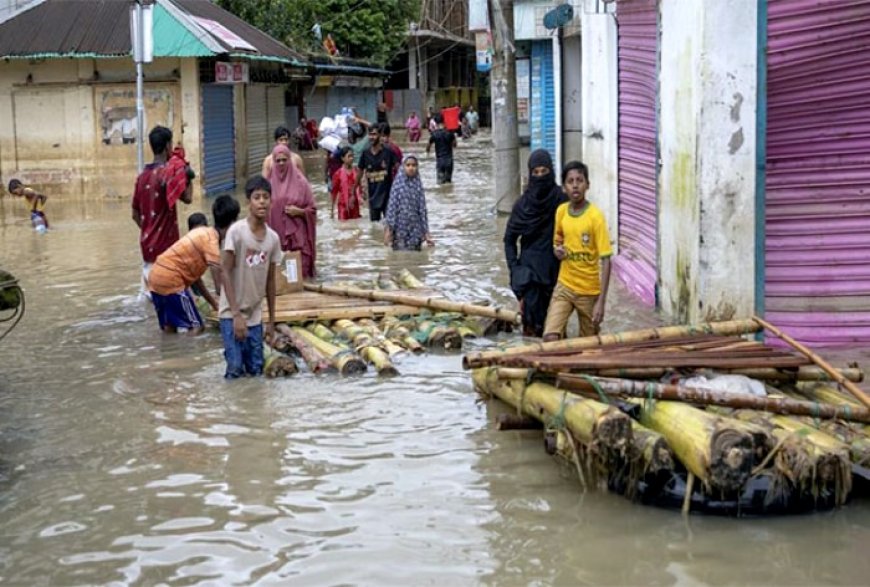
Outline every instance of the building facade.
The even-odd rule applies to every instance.
[[[865,109],[870,100],[870,53],[859,49],[870,43],[870,2],[842,3],[831,0],[739,0],[729,3],[647,0],[620,0],[601,10],[592,9],[595,0],[587,0],[582,17],[582,153],[592,172],[591,196],[605,211],[614,234],[616,274],[642,299],[677,320],[693,322],[762,314],[798,338],[820,346],[870,343],[870,131]]]

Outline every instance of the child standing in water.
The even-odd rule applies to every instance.
[[[31,188],[24,186],[20,180],[16,179],[12,179],[8,185],[8,190],[11,195],[24,198],[30,210],[31,218],[31,222],[34,228],[38,230],[44,230],[49,228],[49,223],[44,211],[45,204],[47,200],[46,196],[37,192]]]
[[[565,327],[574,310],[578,311],[581,337],[596,335],[603,320],[611,270],[611,260],[612,250],[606,222],[602,212],[585,198],[589,185],[587,166],[577,160],[567,163],[563,171],[563,189],[570,200],[560,205],[556,211],[553,240],[554,254],[560,261],[558,280],[552,295],[546,318],[543,341],[557,340],[564,336]]]
[[[423,243],[433,246],[434,242],[429,231],[427,209],[424,191],[419,175],[417,157],[410,155],[404,159],[401,170],[392,186],[385,219],[384,239],[385,245],[390,246],[395,250],[420,250]]]
[[[353,166],[354,152],[348,147],[342,147],[339,152],[339,157],[343,165],[332,175],[331,218],[335,218],[335,209],[338,208],[338,219],[341,221],[360,218],[361,187],[357,185],[357,178],[356,171]]]
[[[265,334],[268,340],[274,331],[276,291],[273,266],[281,263],[283,256],[279,235],[266,224],[270,217],[271,199],[271,184],[263,177],[253,177],[246,183],[245,192],[248,203],[248,217],[232,224],[226,234],[222,249],[221,266],[221,276],[222,284],[219,307],[220,328],[227,366],[225,376],[229,380],[247,375],[254,376],[262,374],[264,364],[263,347],[264,336],[262,314],[262,300],[266,297],[269,314],[269,322]]]
[[[408,134],[408,138],[409,142],[415,143],[419,141],[421,137],[421,122],[415,111],[412,111],[405,124]]]

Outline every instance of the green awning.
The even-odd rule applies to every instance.
[[[186,27],[173,16],[160,4],[156,4],[153,9],[153,31],[154,57],[209,57],[216,53],[211,50]]]

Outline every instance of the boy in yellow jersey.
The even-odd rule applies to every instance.
[[[605,313],[606,298],[610,279],[612,250],[606,222],[601,210],[585,198],[589,185],[587,166],[579,161],[572,161],[565,165],[562,176],[563,189],[570,200],[557,207],[553,241],[555,255],[560,261],[560,268],[557,282],[548,309],[544,330],[544,341],[556,340],[563,337],[568,320],[575,308],[579,314],[580,337],[597,334]]]

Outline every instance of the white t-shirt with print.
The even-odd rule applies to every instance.
[[[280,265],[283,256],[278,235],[272,228],[266,226],[266,233],[262,239],[258,239],[251,230],[247,219],[242,219],[231,225],[226,234],[223,249],[235,253],[235,269],[233,277],[233,287],[238,304],[248,326],[254,326],[262,323],[262,302],[266,295],[267,278],[272,265]],[[221,291],[218,317],[222,319],[233,317],[225,291]]]

